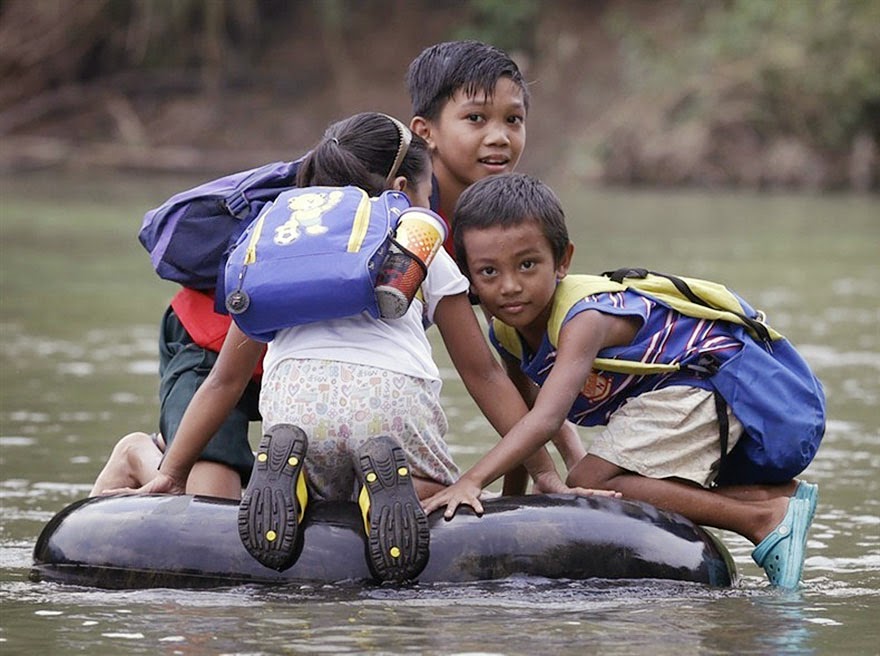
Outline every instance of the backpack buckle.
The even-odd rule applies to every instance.
[[[702,353],[696,362],[684,366],[683,368],[694,373],[707,377],[713,376],[720,370],[720,363],[718,359],[714,354],[708,353]]]
[[[228,213],[237,218],[238,219],[244,219],[250,213],[250,202],[245,196],[243,192],[239,191],[226,198],[222,201]]]
[[[623,283],[624,278],[630,278],[645,279],[650,272],[647,269],[631,267],[626,267],[611,271],[607,271],[602,274],[604,276],[619,284]]]

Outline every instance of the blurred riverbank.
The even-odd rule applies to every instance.
[[[306,0],[292,4],[261,0],[190,0],[178,3],[40,0],[6,0],[0,7],[0,171],[46,170],[158,172],[210,176],[299,155],[315,142],[329,122],[358,111],[380,110],[405,118],[411,114],[403,82],[408,63],[427,45],[469,35],[487,40],[509,50],[531,81],[532,105],[528,121],[529,140],[520,169],[565,185],[877,191],[880,154],[880,2],[869,0],[809,0],[793,3],[692,3],[634,0],[577,1],[407,0]]]

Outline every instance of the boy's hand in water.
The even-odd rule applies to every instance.
[[[185,494],[186,486],[186,481],[181,482],[166,474],[159,472],[153,479],[139,488],[117,488],[105,490],[101,492],[101,496],[109,495],[128,494],[169,494],[180,495]]]

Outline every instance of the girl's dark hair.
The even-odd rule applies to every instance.
[[[549,187],[537,179],[521,173],[491,175],[470,185],[461,195],[456,205],[452,224],[455,255],[461,269],[467,274],[466,252],[463,235],[469,229],[485,229],[497,226],[505,228],[517,226],[527,221],[535,221],[550,244],[556,265],[560,262],[569,243],[569,239],[563,209],[557,196]]]
[[[326,131],[322,139],[305,158],[297,173],[297,186],[336,186],[355,185],[365,190],[370,196],[378,196],[389,187],[389,178],[402,145],[409,139],[409,147],[393,176],[404,176],[411,184],[416,184],[428,169],[430,158],[426,142],[419,136],[411,133],[407,127],[386,115],[374,112],[358,114],[332,124]]]

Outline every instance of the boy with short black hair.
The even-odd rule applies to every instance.
[[[425,49],[409,66],[405,82],[412,101],[411,128],[428,142],[434,170],[434,189],[431,206],[450,227],[454,209],[460,195],[470,185],[489,176],[513,172],[525,148],[527,115],[531,101],[528,86],[518,66],[505,51],[488,44],[470,39],[436,44]],[[571,425],[565,424],[553,442],[568,469],[578,462],[585,453],[580,437]],[[505,476],[504,494],[520,494],[525,492],[527,482],[525,472],[520,468]],[[450,228],[445,246],[453,254],[452,232]]]
[[[459,263],[492,318],[491,338],[519,389],[527,379],[541,387],[528,414],[485,456],[453,485],[425,502],[427,512],[445,505],[448,519],[463,502],[481,512],[480,490],[547,442],[567,418],[582,425],[605,425],[605,430],[595,438],[587,455],[571,470],[566,484],[621,491],[625,496],[677,512],[699,524],[735,531],[757,544],[752,556],[776,586],[794,588],[800,581],[808,532],[817,503],[818,487],[792,478],[810,463],[824,431],[824,397],[820,383],[786,340],[763,324],[761,316],[728,290],[740,305],[744,318],[672,301],[633,282],[611,280],[603,276],[567,276],[572,254],[560,201],[546,185],[526,175],[512,174],[483,179],[460,196],[454,219],[454,244]],[[713,283],[674,278],[705,293]],[[755,451],[779,455],[779,464],[759,461]],[[750,329],[767,336],[755,338]]]
[[[522,91],[525,110],[529,109],[530,95],[524,78],[517,65],[506,52],[492,45],[474,40],[460,40],[435,44],[424,49],[410,64],[406,78],[406,83],[412,105],[412,115],[437,120],[445,106],[447,100],[451,100],[459,91],[468,96],[475,96],[479,91],[492,93],[499,79],[506,76]]]
[[[442,43],[426,48],[410,65],[406,78],[406,85],[412,101],[413,117],[410,124],[412,130],[427,141],[431,151],[435,182],[432,206],[448,223],[461,192],[471,184],[490,175],[513,172],[525,147],[526,132],[525,125],[530,100],[528,87],[517,65],[504,51],[482,42],[465,40]],[[446,247],[451,250],[450,231]]]

